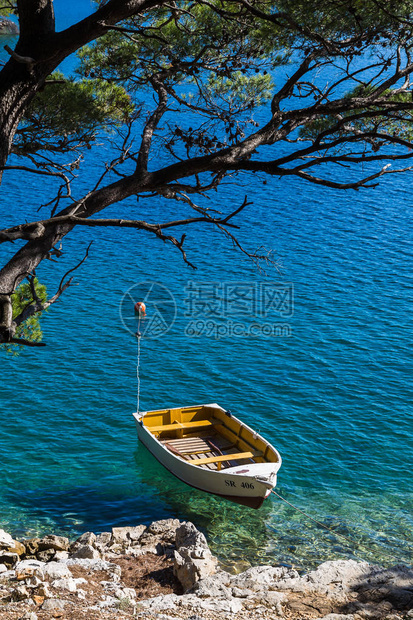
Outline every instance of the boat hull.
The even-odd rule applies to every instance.
[[[240,465],[219,471],[205,469],[190,463],[176,456],[164,447],[162,443],[142,424],[142,418],[144,414],[134,414],[139,439],[142,443],[164,467],[180,480],[196,489],[216,495],[229,500],[255,509],[259,508],[276,484],[276,475],[281,463],[253,463],[246,465]]]

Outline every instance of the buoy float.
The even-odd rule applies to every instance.
[[[143,317],[146,316],[146,305],[142,302],[136,302],[134,306],[135,314],[139,315],[139,317]]]

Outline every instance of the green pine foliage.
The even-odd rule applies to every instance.
[[[15,1],[11,0],[3,0],[1,1],[0,14],[0,18],[5,17],[16,14],[16,8],[17,4]]]
[[[30,317],[18,326],[16,330],[15,337],[34,342],[42,342],[43,333],[41,328],[40,319],[43,313],[38,311],[34,316]],[[33,298],[30,284],[24,281],[16,290],[11,297],[13,309],[13,319],[19,315],[25,308],[33,302]],[[47,291],[46,286],[42,284],[35,277],[34,284],[37,296],[43,303],[47,301]],[[20,350],[25,347],[17,344],[2,344],[0,347],[6,352],[15,356],[19,354]]]
[[[14,149],[18,154],[34,153],[39,150],[64,151],[76,146],[90,144],[99,132],[110,132],[113,127],[123,125],[133,112],[134,108],[129,95],[122,86],[100,79],[66,79],[61,72],[53,72],[43,90],[39,92],[28,109],[17,133]]]

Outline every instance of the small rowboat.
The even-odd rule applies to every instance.
[[[162,465],[178,478],[189,485],[203,491],[217,495],[252,508],[259,508],[276,484],[276,477],[282,461],[281,456],[275,448],[257,433],[217,404],[206,404],[194,406],[133,413],[137,427],[138,438]]]

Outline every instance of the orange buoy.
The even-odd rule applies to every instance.
[[[143,317],[146,316],[146,307],[144,303],[142,302],[137,302],[134,306],[135,314],[139,315],[139,317]]]

